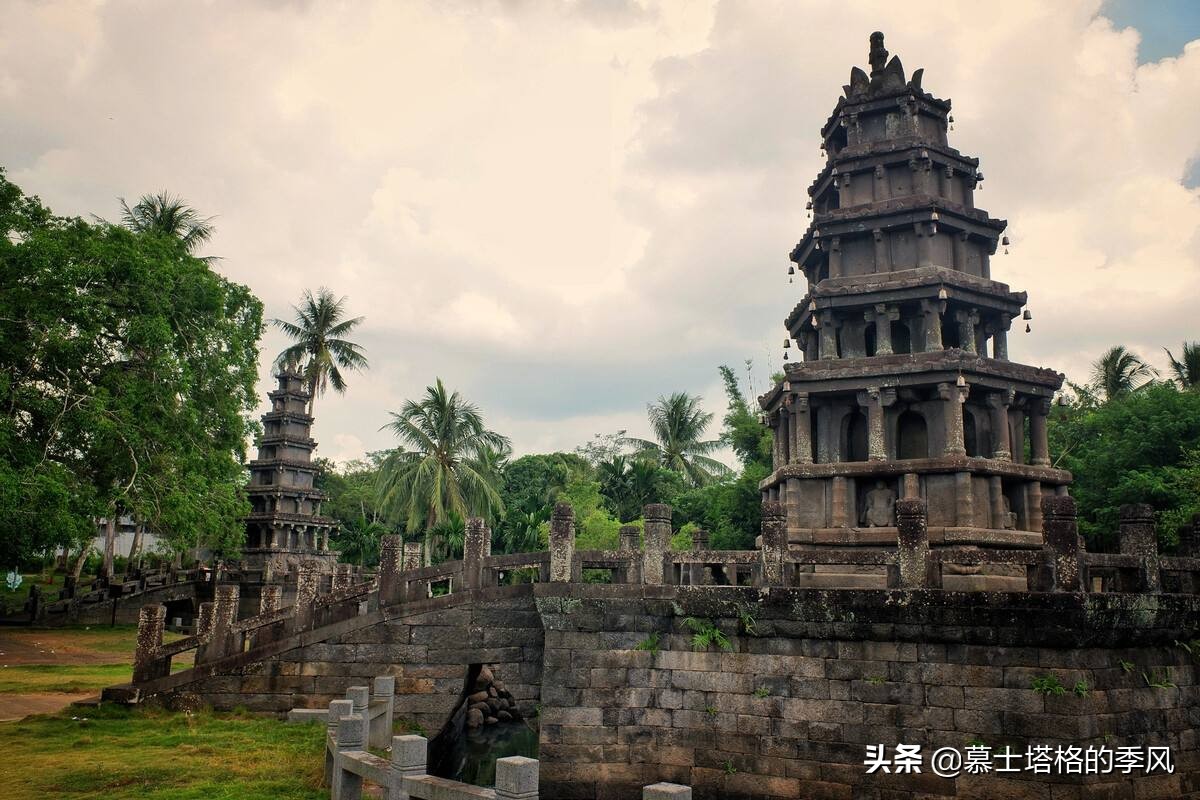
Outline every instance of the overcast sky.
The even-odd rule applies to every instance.
[[[482,408],[491,427],[512,437],[517,453],[570,449],[600,432],[646,433],[645,404],[674,390],[700,394],[719,420],[724,404],[716,366],[752,360],[755,392],[782,363],[783,319],[806,289],[786,282],[787,254],[805,229],[806,188],[821,166],[818,133],[855,65],[866,65],[869,33],[878,28],[909,71],[925,66],[924,89],[954,101],[953,147],[980,158],[987,180],[978,204],[1010,222],[1011,252],[993,263],[993,276],[1030,295],[1034,332],[1012,335],[1012,358],[1086,379],[1089,362],[1111,344],[1124,343],[1159,367],[1183,339],[1200,339],[1200,2],[969,2],[516,2],[17,3],[4,1],[0,31],[0,161],[14,181],[61,213],[118,217],[118,200],[167,188],[215,219],[217,268],[264,299],[267,317],[288,317],[303,288],[329,286],[366,320],[358,336],[372,363],[369,373],[350,376],[348,394],[317,401],[318,453],[341,461],[393,443],[378,427],[438,376]],[[272,330],[264,339],[262,390],[283,338]]]

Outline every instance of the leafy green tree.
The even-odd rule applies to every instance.
[[[723,420],[724,427],[721,436],[721,441],[731,447],[743,465],[757,464],[767,466],[771,466],[773,440],[771,430],[759,420],[759,415],[751,407],[745,398],[733,370],[723,364],[719,369],[724,385],[728,401],[727,410]]]
[[[1111,348],[1093,363],[1092,379],[1090,385],[1091,390],[1109,401],[1128,394],[1140,388],[1156,376],[1157,371],[1123,346],[1118,345]]]
[[[712,549],[752,549],[760,528],[761,514],[761,493],[757,485],[770,473],[770,468],[753,462],[746,466],[739,475],[689,490],[678,497],[673,521],[680,526],[692,523],[709,531]]]
[[[501,494],[506,510],[524,513],[540,512],[545,508],[547,517],[558,496],[574,476],[593,477],[593,468],[580,456],[573,453],[527,454],[504,465]]]
[[[402,520],[408,530],[429,532],[453,513],[462,518],[477,516],[494,519],[505,510],[498,490],[500,476],[488,451],[503,451],[510,447],[508,439],[486,428],[480,411],[456,392],[448,391],[439,377],[420,401],[407,400],[399,413],[392,412],[392,421],[384,426],[401,440],[402,446],[388,454],[381,465],[377,484],[380,505],[390,518]],[[427,544],[427,561],[433,549]]]
[[[540,534],[543,526],[549,519],[551,511],[548,507],[531,512],[518,510],[510,511],[506,516],[503,524],[500,529],[500,542],[504,553],[532,552],[543,548]]]
[[[700,407],[700,398],[680,392],[659,399],[647,407],[649,423],[657,442],[629,437],[622,441],[636,448],[643,454],[653,458],[664,467],[684,475],[694,485],[700,486],[711,482],[715,477],[729,474],[729,468],[709,455],[721,447],[720,440],[703,440],[703,436],[713,417],[712,413],[704,412]]]
[[[1049,428],[1052,461],[1057,467],[1070,470],[1075,477],[1071,491],[1078,503],[1081,530],[1092,548],[1112,549],[1116,541],[1120,505],[1127,503],[1149,503],[1156,509],[1161,539],[1165,546],[1174,542],[1178,527],[1200,509],[1200,393],[1179,391],[1172,383],[1155,383],[1135,392],[1123,394],[1099,406],[1074,400],[1054,406]]]
[[[378,565],[382,537],[388,533],[387,526],[361,515],[348,522],[340,523],[336,543],[336,547],[343,562],[372,567]]]
[[[1183,342],[1180,356],[1178,360],[1171,351],[1165,349],[1169,359],[1174,379],[1182,389],[1195,391],[1200,389],[1200,342]]]
[[[157,194],[144,194],[134,206],[130,207],[124,199],[120,199],[122,210],[122,222],[133,232],[162,235],[178,240],[187,252],[194,255],[196,250],[210,240],[214,232],[210,217],[203,217],[178,196],[163,191]]]
[[[311,415],[317,395],[324,394],[330,384],[340,394],[345,392],[346,384],[341,369],[365,370],[369,364],[359,345],[346,338],[364,320],[363,316],[346,320],[346,297],[336,298],[326,287],[321,287],[315,297],[309,290],[305,290],[300,305],[294,307],[295,322],[273,319],[272,324],[280,329],[292,339],[293,344],[283,350],[275,360],[276,368],[298,368],[309,383],[311,394],[308,408]]]
[[[427,542],[434,551],[430,557],[433,563],[462,558],[465,541],[466,524],[464,518],[452,510],[430,530]]]
[[[683,480],[676,472],[660,467],[649,459],[623,456],[616,456],[611,459],[600,463],[597,470],[601,493],[606,501],[604,506],[621,522],[630,522],[640,517],[645,504],[655,502],[671,504],[684,489]]]
[[[255,427],[250,415],[256,406],[257,344],[262,328],[261,305],[245,287],[229,282],[191,254],[184,240],[95,221],[56,217],[35,198],[25,196],[0,173],[0,367],[0,508],[0,560],[10,565],[51,548],[78,545],[92,538],[95,518],[129,512],[177,551],[202,547],[236,553],[244,533],[239,518],[250,510],[243,494],[245,443]]]

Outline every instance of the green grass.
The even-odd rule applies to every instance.
[[[85,693],[96,692],[105,687],[129,681],[132,675],[132,661],[136,644],[136,625],[84,626],[58,628],[9,628],[0,630],[0,651],[10,655],[0,656],[0,693],[9,694],[39,693]],[[17,644],[36,650],[34,663],[8,663]],[[193,653],[184,653],[172,660],[172,672],[191,667]],[[168,632],[163,636],[166,643],[183,637],[178,634]]]
[[[28,597],[30,584],[37,583],[42,591],[43,596],[48,602],[58,598],[58,592],[63,586],[65,575],[61,573],[56,573],[51,576],[52,580],[50,584],[43,583],[43,573],[24,573],[22,584],[15,591],[9,590],[4,578],[9,569],[0,569],[0,604],[13,611],[19,611]],[[82,576],[80,585],[89,585],[94,580],[94,576]]]
[[[4,778],[0,782],[0,800],[16,800],[37,797],[87,800],[325,800],[329,792],[320,788],[323,759],[324,726],[319,724],[290,725],[272,719],[233,714],[173,713],[152,709],[132,709],[107,705],[92,709],[74,709],[55,715],[30,717],[22,721],[0,724],[0,752],[4,753]]]
[[[97,692],[106,687],[129,682],[132,676],[131,664],[90,664],[86,665],[19,665],[0,668],[0,693],[8,694],[57,693],[88,693]],[[172,663],[172,673],[191,667],[189,663]]]

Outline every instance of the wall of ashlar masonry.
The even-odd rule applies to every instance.
[[[1196,623],[1195,606],[1114,598],[988,593],[986,608],[970,607],[955,593],[836,592],[785,590],[679,588],[651,594],[632,587],[603,587],[566,612],[540,597],[546,629],[540,756],[544,796],[595,800],[636,796],[637,788],[658,780],[691,785],[696,798],[926,798],[944,796],[981,798],[1200,797],[1198,660],[1170,642],[1176,632]],[[1027,744],[1170,746],[1176,773],[1147,776],[963,776],[953,780],[930,775],[865,775],[865,745],[921,744],[928,756],[938,746],[962,747],[972,741],[1023,751]],[[732,651],[693,652],[688,617],[710,621],[730,636]],[[1033,679],[1054,675],[1066,689],[1063,695],[1041,695],[1032,689]],[[753,607],[755,635],[746,634],[736,612]],[[634,649],[656,631],[660,635],[657,652]],[[1150,688],[1143,674],[1170,679],[1172,688]],[[1090,687],[1083,698],[1071,691],[1080,680]]]

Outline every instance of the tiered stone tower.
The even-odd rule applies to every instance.
[[[313,486],[318,469],[310,459],[316,444],[309,433],[314,418],[307,413],[307,403],[311,395],[299,373],[286,369],[277,375],[278,389],[270,393],[271,411],[262,416],[263,432],[257,443],[259,455],[250,464],[251,479],[247,489],[253,510],[246,520],[247,536],[243,554],[248,566],[270,567],[271,571],[286,571],[302,560],[315,559],[332,567],[337,557],[328,550],[329,536],[336,524],[331,518],[320,516],[320,505],[325,496]]]
[[[790,257],[808,282],[808,294],[786,319],[788,349],[794,340],[804,360],[786,364],[785,379],[759,400],[774,434],[774,472],[760,485],[765,499],[784,502],[791,546],[895,546],[894,499],[922,496],[928,500],[931,541],[936,544],[1041,547],[1041,495],[1065,494],[1072,475],[1049,467],[1046,430],[1050,401],[1064,379],[1058,372],[1009,362],[1007,336],[1012,321],[1021,317],[1026,295],[992,279],[991,261],[1007,224],[974,206],[982,177],[977,161],[947,145],[951,104],[921,90],[922,69],[908,81],[898,57],[888,61],[881,32],[871,35],[870,76],[857,67],[821,134],[828,162],[809,190],[813,221]]]

